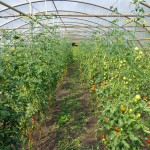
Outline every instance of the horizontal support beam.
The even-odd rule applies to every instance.
[[[93,26],[89,25],[85,26],[75,25],[71,26],[65,26],[68,28],[115,28],[112,26]],[[124,28],[133,28],[137,26],[135,26],[124,26]],[[143,28],[145,27],[138,26],[138,28]],[[146,27],[150,27],[150,26],[144,26]],[[60,27],[60,26],[59,25],[59,27]],[[63,27],[63,26],[62,25],[62,27]],[[117,27],[118,27],[118,26],[117,25]],[[121,27],[121,26],[120,25],[120,27]]]
[[[1,1],[0,0],[0,4],[16,12],[20,14],[20,16],[24,16],[31,19],[33,21],[37,23],[43,27],[45,28],[45,24],[44,26],[41,22],[37,21],[34,17],[33,19],[33,16],[28,15],[30,14],[25,14],[25,13],[19,10],[14,7],[13,7],[10,5]],[[1,15],[0,17],[1,19]],[[50,31],[49,30],[49,32],[50,32]],[[52,32],[52,34],[53,34],[53,33]]]
[[[131,14],[107,14],[109,15],[105,14],[106,15],[102,14],[86,14],[88,15],[82,14],[34,14],[31,16],[57,16],[55,17],[59,16],[58,17],[64,16],[62,17],[137,17],[137,15]],[[2,18],[13,17],[28,16],[26,15],[21,14],[19,15],[10,15],[0,16]],[[145,15],[140,15],[143,17],[150,17],[150,14],[143,14]]]
[[[107,14],[109,15],[99,14],[88,14],[86,15],[82,14],[84,15],[80,14],[56,14],[53,16],[66,16],[70,17],[68,16],[75,17],[137,17],[137,15],[125,14],[119,14],[121,15],[117,14],[109,14],[111,15]],[[146,14],[142,16],[149,17],[150,17],[150,14]]]
[[[88,25],[84,26],[76,25],[69,25],[71,26],[66,26],[66,28],[115,28],[112,26],[94,26]],[[11,30],[24,29],[30,29],[26,27],[22,27],[20,28],[0,28],[0,30]],[[135,26],[124,26],[124,28],[133,28],[137,26]],[[59,26],[58,24],[58,27],[63,28],[65,27],[63,26]],[[138,28],[143,28],[145,27],[138,26]],[[42,28],[40,27],[33,27],[36,28]],[[146,27],[150,27],[150,26],[144,26]]]

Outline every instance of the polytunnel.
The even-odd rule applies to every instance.
[[[145,13],[138,14],[145,18],[146,25],[143,26],[143,23],[134,22],[130,22],[130,20],[135,18],[137,15],[135,11],[135,5],[131,5],[132,0],[123,1],[117,0],[111,0],[106,2],[104,1],[96,1],[90,0],[86,1],[78,0],[80,1],[70,0],[32,0],[12,1],[6,0],[1,2],[1,25],[0,23],[1,30],[5,29],[6,30],[14,30],[19,31],[24,34],[28,34],[30,32],[29,19],[35,20],[35,16],[46,16],[38,20],[39,23],[36,26],[34,30],[34,34],[38,33],[44,26],[47,22],[49,26],[58,25],[61,33],[69,35],[75,42],[81,39],[85,39],[89,37],[94,31],[96,31],[99,26],[99,30],[100,28],[102,34],[108,32],[113,29],[112,25],[116,25],[119,30],[134,31],[134,27],[137,26],[136,36],[136,40],[141,43],[149,40],[150,26],[150,19],[149,21],[150,14],[149,10],[150,6],[149,4],[149,0],[143,1],[140,2],[139,7],[141,6]],[[113,23],[115,19],[119,19],[117,23]],[[45,17],[49,15],[49,19]]]
[[[150,0],[0,0],[0,150],[104,150],[150,150],[150,56]]]

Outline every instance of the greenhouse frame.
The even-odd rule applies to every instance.
[[[54,25],[54,24],[59,26],[61,31],[65,34],[69,34],[73,40],[78,40],[86,37],[87,38],[92,31],[95,31],[99,26],[103,32],[102,33],[108,32],[111,30],[111,26],[116,24],[112,22],[119,17],[119,21],[117,25],[120,30],[127,30],[132,31],[134,30],[134,26],[138,25],[138,28],[136,32],[138,38],[135,40],[142,41],[149,40],[150,26],[149,27],[150,22],[149,17],[150,17],[149,10],[150,6],[148,0],[144,2],[140,2],[140,6],[142,6],[145,11],[145,13],[141,15],[144,16],[147,23],[143,28],[142,24],[136,22],[126,23],[124,21],[125,19],[129,20],[137,16],[136,14],[131,12],[134,7],[130,7],[131,0],[125,2],[119,1],[121,0],[115,1],[111,0],[106,3],[104,0],[100,2],[91,0],[86,1],[78,0],[80,1],[68,0],[63,0],[65,1],[59,0],[35,0],[9,1],[6,0],[1,2],[1,29],[13,30],[20,31],[23,33],[28,34],[30,30],[30,27],[28,21],[28,17],[33,20],[36,19],[32,16],[42,16],[40,15],[49,16],[53,16],[48,21],[46,18],[39,20],[39,22],[35,28],[34,33],[38,33],[42,27],[43,28],[47,20],[49,25]],[[117,8],[117,13],[113,11]],[[85,31],[87,34],[86,36]],[[68,8],[71,7],[71,9]]]
[[[95,150],[150,150],[150,44],[150,0],[1,0],[0,3],[0,150]]]

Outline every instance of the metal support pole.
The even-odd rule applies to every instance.
[[[47,0],[45,0],[45,13],[47,16]]]
[[[32,15],[32,0],[29,0],[29,13],[31,17]]]
[[[100,14],[53,14],[53,16],[60,17],[136,17],[136,15],[132,14],[134,15],[130,14],[121,14],[123,15],[115,14],[106,14],[108,15]],[[3,17],[18,17],[21,15],[6,15],[4,16],[0,16]],[[150,12],[149,14],[145,14],[140,17],[150,17]],[[42,14],[32,14],[35,16],[42,16]],[[52,14],[45,14],[45,16],[52,16]],[[22,16],[24,16],[23,13]]]

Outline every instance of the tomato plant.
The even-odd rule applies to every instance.
[[[29,44],[26,40],[21,40],[22,36],[15,36],[19,38],[13,38],[16,33],[12,32],[3,33],[3,42],[4,44],[0,52],[0,110],[0,139],[2,139],[1,148],[8,148],[10,149],[15,147],[20,146],[20,142],[26,143],[28,141],[30,143],[34,142],[32,137],[29,133],[33,132],[35,126],[44,120],[44,116],[47,108],[50,107],[53,102],[55,90],[58,82],[61,78],[68,64],[72,59],[71,44],[66,38],[62,38],[53,31],[53,35],[49,34],[45,35],[44,31],[36,35],[32,35],[32,40]],[[11,38],[12,40],[10,46],[8,43]]]
[[[136,46],[131,42],[122,38],[125,33],[124,32],[118,33],[117,31],[109,34],[109,36],[114,36],[115,40],[102,39],[94,38],[87,42],[83,41],[78,44],[78,55],[76,56],[80,62],[80,70],[82,75],[83,81],[88,83],[89,90],[93,89],[95,90],[96,98],[95,110],[98,121],[99,127],[98,132],[102,133],[102,141],[99,143],[103,143],[107,149],[142,149],[143,147],[148,148],[148,144],[149,142],[148,138],[150,133],[149,122],[150,114],[149,103],[150,93],[149,89],[150,67],[149,55],[146,54],[145,50],[141,48]]]

